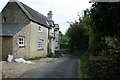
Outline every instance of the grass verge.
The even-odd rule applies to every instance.
[[[80,55],[81,64],[80,68],[81,66],[82,76],[84,78],[89,78],[88,69],[89,58],[89,54],[90,55],[88,51],[84,52],[83,51]]]

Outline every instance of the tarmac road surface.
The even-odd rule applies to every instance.
[[[27,72],[21,76],[19,77],[22,78],[78,78],[78,58],[73,56],[68,55],[64,55],[64,56],[60,58],[55,61],[51,62],[41,69],[37,69]]]

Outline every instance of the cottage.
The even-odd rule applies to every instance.
[[[15,58],[23,57],[21,58],[30,58],[38,56],[45,56],[47,55],[49,39],[49,29],[52,29],[49,26],[48,21],[47,23],[48,19],[45,16],[34,10],[23,3],[17,0],[10,0],[4,8],[0,14],[2,14],[2,26],[0,26],[0,31],[2,28],[2,33],[0,33],[0,36],[3,36],[0,38],[2,41],[2,59],[5,60],[6,60],[8,54],[12,54]]]
[[[57,24],[55,24],[55,29],[54,27],[55,31],[54,29],[55,35],[55,51],[60,51],[60,36],[59,25]]]
[[[53,16],[52,11],[49,11],[47,19],[48,19],[47,23],[48,22],[50,27],[51,27],[49,30],[49,42],[50,54],[51,52],[54,56],[57,50],[58,53],[59,51],[60,53],[60,36],[59,25],[54,23],[54,21],[52,19],[52,14]]]

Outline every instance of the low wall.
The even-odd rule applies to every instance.
[[[120,78],[120,75],[119,77],[120,73],[120,71],[119,64],[120,66],[120,61],[114,60],[111,59],[113,58],[107,57],[98,56],[96,57],[91,57],[90,60],[89,65],[89,69],[88,69],[90,77],[93,78]]]

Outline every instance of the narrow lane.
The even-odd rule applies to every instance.
[[[41,69],[37,69],[26,73],[21,76],[20,78],[78,78],[78,72],[77,74],[78,70],[77,72],[78,66],[78,58],[76,57],[71,56],[67,55],[63,57],[58,59],[59,60],[57,60],[53,62],[51,62],[43,68]]]

